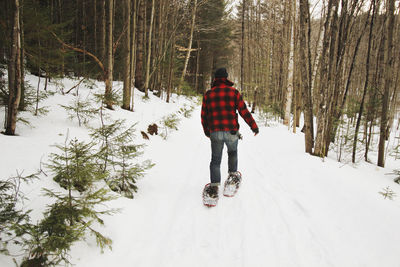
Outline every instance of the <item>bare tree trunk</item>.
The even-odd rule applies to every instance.
[[[243,0],[242,3],[242,12],[241,31],[241,80],[240,78],[241,87],[242,93],[244,89],[244,39],[245,33],[244,35],[245,25],[245,18],[246,4],[246,0]]]
[[[312,105],[311,84],[309,70],[310,58],[307,56],[306,51],[310,44],[310,41],[306,34],[308,23],[309,17],[309,7],[308,0],[300,0],[300,6],[299,10],[300,14],[299,21],[300,19],[299,44],[299,62],[301,73],[301,79],[302,95],[304,106],[304,118],[305,138],[305,152],[312,154],[312,150],[314,142],[313,139],[313,118]]]
[[[105,82],[106,86],[105,91],[105,103],[107,108],[109,109],[113,109],[112,105],[113,105],[112,97],[112,93],[113,71],[113,0],[109,0],[108,3],[109,3],[108,16],[108,23],[107,45],[107,74]]]
[[[286,103],[285,105],[284,124],[289,126],[289,130],[290,128],[290,119],[292,102],[293,94],[293,88],[294,66],[294,32],[295,18],[296,17],[291,14],[290,18],[291,17],[289,25],[290,31],[290,42],[288,70],[287,81]],[[296,9],[292,7],[293,12],[290,13],[296,14]]]
[[[103,61],[103,63],[106,59],[106,21],[106,0],[102,0],[101,5],[101,22],[102,20],[101,29],[101,61]]]
[[[36,93],[36,102],[35,111],[34,115],[36,116],[38,115],[39,101],[40,84],[41,80],[41,62],[42,56],[41,49],[42,49],[41,45],[41,41],[39,29],[39,25],[37,23],[36,26],[36,31],[38,46],[38,63],[37,61],[38,70],[37,68],[38,74],[38,81]],[[36,12],[36,8],[35,11]],[[36,15],[38,14],[34,14]]]
[[[196,68],[195,85],[195,91],[196,93],[200,93],[199,90],[199,76],[200,60],[200,40],[197,40],[197,51],[196,64]]]
[[[138,13],[137,22],[138,26],[137,39],[137,47],[136,51],[137,55],[136,62],[135,81],[135,85],[140,91],[144,92],[143,68],[144,62],[144,34],[145,20],[144,16],[145,10],[145,5],[144,0],[137,0],[139,1],[138,6]]]
[[[321,56],[320,82],[319,87],[319,108],[317,116],[317,129],[314,154],[320,157],[324,157],[328,154],[327,138],[330,134],[329,130],[330,100],[333,95],[334,85],[333,77],[335,61],[334,59],[336,46],[338,2],[334,0],[329,0],[327,15],[325,22],[324,29],[323,52]]]
[[[169,63],[169,70],[167,86],[167,95],[166,102],[169,103],[172,90],[173,83],[174,69],[174,65],[175,47],[175,33],[172,34],[174,34],[172,38],[171,49]]]
[[[94,47],[94,54],[97,55],[98,55],[98,47],[97,24],[98,19],[97,10],[97,0],[93,0],[93,16],[94,14],[93,23],[93,29]]]
[[[294,116],[293,121],[293,133],[296,133],[297,129],[300,125],[301,105],[301,96],[300,83],[299,60],[299,41],[298,43],[299,35],[299,20],[298,9],[299,11],[298,0],[295,3],[295,8],[294,15],[295,13],[294,30],[294,58],[293,60],[294,64],[293,87],[293,105],[294,109],[293,112]]]
[[[369,15],[373,7],[373,11],[370,24],[370,28],[368,40],[367,56],[366,61],[366,71],[364,87],[362,98],[360,105],[359,112],[356,124],[355,133],[353,142],[352,161],[354,163],[355,163],[355,159],[357,146],[358,134],[362,116],[364,109],[364,105],[366,93],[367,93],[369,76],[369,67],[371,47],[372,39],[373,27],[375,15],[375,0],[372,0],[371,5],[369,12]]]
[[[130,110],[133,111],[134,109],[134,95],[135,83],[136,63],[136,40],[137,20],[137,15],[138,5],[137,0],[133,0],[132,9],[133,10],[132,15],[132,31],[131,52],[131,63],[130,61],[131,67],[130,76],[131,96],[131,105]]]
[[[21,50],[20,54],[21,72],[21,93],[20,102],[18,108],[18,110],[22,111],[25,110],[26,106],[25,101],[25,91],[24,76],[25,78],[24,66],[25,50],[24,45],[25,41],[24,40],[24,26],[23,21],[24,13],[23,15],[24,5],[24,0],[20,0],[21,9],[20,12],[20,26],[21,46],[20,50]]]
[[[339,108],[337,110],[334,115],[334,121],[338,122],[342,116],[345,106],[348,94],[350,88],[350,84],[353,72],[355,68],[356,58],[357,57],[362,38],[364,35],[365,30],[369,24],[368,21],[369,21],[369,17],[371,14],[371,9],[370,9],[366,20],[362,30],[358,38],[356,43],[351,61],[344,91],[341,97],[341,100]],[[332,132],[333,136],[332,138],[334,139],[338,126],[339,128],[339,123],[334,123],[333,130]],[[373,23],[372,19],[371,23]],[[372,24],[370,25],[372,28]]]
[[[389,106],[389,98],[393,69],[392,71],[393,63],[392,51],[393,49],[393,42],[394,20],[395,19],[394,12],[394,0],[387,0],[387,9],[386,14],[387,18],[386,31],[387,39],[386,37],[385,54],[385,64],[384,93],[383,97],[381,118],[380,131],[380,136],[378,150],[378,166],[384,167],[385,161],[385,141],[387,137],[386,134],[386,129],[388,121],[388,114],[387,114]]]
[[[152,8],[150,22],[150,26],[148,40],[147,60],[146,65],[146,70],[145,89],[145,96],[148,97],[148,90],[150,78],[150,69],[151,61],[152,41],[152,37],[153,25],[155,9],[155,0],[152,0]]]
[[[124,0],[125,25],[126,27],[125,37],[124,50],[124,67],[123,90],[123,101],[122,108],[130,111],[131,91],[131,42],[130,38],[131,36],[130,31],[131,27],[130,23],[131,19],[131,0]]]
[[[175,49],[176,35],[176,31],[172,29],[171,35],[172,33],[171,40],[170,49],[171,49],[170,53],[168,71],[167,91],[167,95],[166,102],[169,103],[172,90],[174,75],[174,67]],[[172,8],[172,13],[173,27],[174,29],[177,23],[177,15],[176,17],[177,12],[176,8]],[[176,4],[175,0],[173,4]]]
[[[6,128],[5,135],[15,135],[16,124],[17,118],[17,111],[20,100],[21,92],[21,44],[20,33],[19,8],[20,10],[19,0],[14,0],[13,28],[12,33],[11,53],[10,58],[8,69],[9,91],[8,110]]]
[[[189,42],[185,59],[184,66],[181,77],[179,82],[178,89],[178,93],[181,93],[181,88],[186,74],[187,68],[189,61],[192,48],[193,36],[195,25],[196,16],[197,8],[197,0],[194,0],[194,4],[192,12],[192,17],[190,34],[189,38]]]

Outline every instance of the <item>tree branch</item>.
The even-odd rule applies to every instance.
[[[107,73],[102,62],[93,54],[83,49],[75,47],[64,42],[53,32],[51,30],[51,33],[59,43],[61,43],[63,46],[68,48],[74,51],[89,55],[92,59],[94,59],[97,64],[101,69],[103,73],[103,79],[105,79]]]

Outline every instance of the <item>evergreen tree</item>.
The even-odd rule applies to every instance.
[[[142,153],[144,145],[138,145],[134,143],[134,125],[127,128],[125,128],[123,120],[118,120],[108,124],[103,124],[99,129],[92,129],[91,135],[94,140],[100,144],[98,155],[98,163],[101,167],[102,171],[109,174],[105,179],[111,190],[119,193],[129,198],[133,198],[133,193],[137,191],[137,186],[135,185],[137,178],[142,177],[147,169],[151,168],[154,165],[149,161],[145,161],[141,163],[137,163],[137,159]]]
[[[96,114],[98,113],[98,109],[94,108],[92,108],[92,103],[88,100],[83,100],[78,97],[77,95],[76,100],[75,100],[69,105],[68,106],[64,105],[59,105],[62,107],[67,111],[71,120],[75,118],[76,117],[80,127],[82,124],[86,125],[90,120],[91,119],[95,118]]]
[[[8,250],[7,248],[9,243],[20,244],[19,231],[19,226],[28,222],[29,220],[29,215],[30,211],[25,211],[19,207],[22,202],[26,199],[23,193],[19,190],[21,183],[29,183],[32,179],[37,178],[37,174],[33,174],[28,176],[23,176],[18,173],[15,177],[11,177],[8,179],[0,180],[0,254],[8,254]]]
[[[22,264],[22,266],[54,266],[63,262],[69,264],[69,251],[74,242],[85,239],[86,234],[91,234],[95,236],[98,245],[102,250],[106,247],[111,247],[111,240],[96,230],[94,226],[98,224],[103,225],[102,215],[108,215],[117,211],[107,209],[103,210],[99,210],[99,205],[116,198],[109,194],[109,191],[103,187],[102,182],[105,179],[107,172],[102,171],[96,160],[98,156],[90,151],[94,145],[90,143],[79,142],[76,138],[67,145],[59,146],[55,146],[61,150],[60,154],[52,153],[50,162],[47,166],[54,174],[54,180],[65,190],[61,192],[57,192],[53,190],[45,189],[45,195],[55,200],[55,202],[47,205],[47,209],[44,214],[44,218],[36,224],[27,223],[20,228],[21,235],[24,234],[24,242],[28,256]]]

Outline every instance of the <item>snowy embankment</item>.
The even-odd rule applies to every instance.
[[[125,118],[129,124],[137,122],[138,143],[147,143],[143,159],[150,159],[156,164],[138,184],[139,190],[133,200],[121,198],[110,203],[110,207],[122,209],[120,213],[105,218],[105,227],[100,231],[113,239],[113,251],[107,250],[101,255],[93,239],[76,244],[71,251],[72,261],[77,266],[140,266],[144,267],[173,266],[329,266],[400,266],[400,232],[398,228],[400,220],[400,199],[388,200],[378,193],[388,186],[400,196],[400,187],[393,183],[393,176],[386,175],[392,169],[383,169],[371,164],[361,163],[357,166],[345,165],[329,158],[324,161],[304,153],[304,139],[301,133],[293,134],[280,124],[265,128],[260,121],[260,134],[254,137],[243,120],[239,121],[244,138],[239,144],[239,169],[243,175],[242,187],[235,198],[220,198],[217,207],[209,209],[202,205],[201,194],[204,184],[208,182],[208,168],[210,156],[209,140],[203,134],[200,122],[200,107],[196,108],[191,119],[182,118],[177,131],[170,133],[167,141],[159,136],[150,136],[150,140],[143,140],[139,132],[152,123],[158,123],[162,117],[175,112],[190,101],[183,97],[174,97],[174,104],[168,104],[153,96],[145,103],[138,92],[135,98],[135,112],[124,111],[117,107],[115,111],[107,112],[115,118]],[[18,124],[19,137],[0,136],[1,156],[0,177],[8,177],[24,169],[26,174],[37,169],[41,158],[45,162],[55,143],[64,143],[68,131],[69,138],[76,136],[83,141],[89,137],[87,129],[68,119],[65,110],[57,104],[66,104],[74,98],[57,94],[44,102],[52,110],[47,115],[39,118],[29,117],[32,128]],[[54,184],[50,177],[45,177],[23,189],[29,200],[26,208],[44,209],[39,196],[41,187]],[[0,266],[13,266],[11,259],[0,256]],[[225,152],[222,164],[222,177],[226,176],[227,160]],[[88,94],[88,90],[82,88],[81,95]]]

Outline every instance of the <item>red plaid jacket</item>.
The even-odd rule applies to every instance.
[[[238,90],[232,87],[233,83],[225,78],[216,78],[213,83],[213,87],[204,94],[203,98],[201,114],[201,120],[204,132],[206,136],[209,136],[211,132],[222,131],[238,131],[239,129],[238,116],[236,112],[237,109],[241,116],[251,128],[253,132],[258,132],[258,127],[241,96]]]

